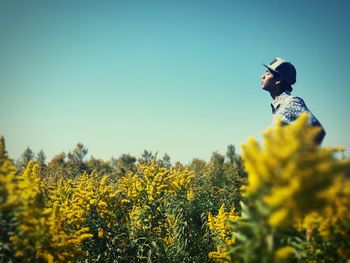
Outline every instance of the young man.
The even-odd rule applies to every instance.
[[[296,81],[296,69],[291,63],[277,57],[268,65],[262,64],[267,68],[266,72],[262,76],[261,84],[263,89],[269,92],[273,100],[271,104],[273,116],[273,120],[281,119],[284,124],[288,124],[297,119],[302,112],[308,112],[310,116],[310,125],[321,127],[321,131],[315,139],[318,144],[321,144],[325,135],[325,131],[320,123],[307,107],[302,99],[290,94],[293,89],[292,86]]]

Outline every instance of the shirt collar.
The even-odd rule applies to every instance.
[[[275,112],[279,107],[281,103],[282,103],[285,98],[291,95],[290,92],[286,91],[282,93],[273,100],[271,104],[272,112],[272,113],[276,113]]]

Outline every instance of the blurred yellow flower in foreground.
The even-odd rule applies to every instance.
[[[328,198],[324,195],[321,195],[333,182],[336,175],[346,170],[349,165],[349,161],[339,160],[334,156],[335,148],[322,148],[314,142],[315,136],[319,130],[315,127],[309,127],[308,114],[303,114],[293,123],[284,127],[280,121],[275,128],[271,128],[264,133],[265,140],[262,146],[254,139],[249,139],[248,143],[242,146],[243,150],[243,157],[245,168],[248,173],[248,185],[244,187],[246,197],[257,195],[267,205],[271,208],[271,212],[269,220],[270,224],[275,227],[286,225],[294,219],[303,217],[312,210],[320,209],[325,206]]]
[[[275,253],[275,258],[278,260],[282,260],[286,259],[291,256],[291,255],[295,253],[295,249],[293,247],[289,246],[284,246],[286,247],[279,248]]]

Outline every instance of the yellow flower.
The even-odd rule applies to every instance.
[[[131,227],[135,229],[140,228],[142,227],[141,216],[142,210],[140,206],[138,205],[134,206],[133,207],[129,214],[130,223]]]
[[[122,199],[121,202],[121,204],[127,204],[131,202],[130,200],[126,199]]]
[[[226,263],[230,262],[230,258],[227,250],[224,248],[220,246],[218,246],[216,251],[209,252],[208,256],[209,256],[210,259],[214,260],[214,262],[222,263]]]
[[[163,238],[163,240],[166,246],[168,247],[172,245],[174,241],[172,237],[170,236],[165,236],[167,237]]]
[[[102,237],[104,233],[103,229],[100,228],[98,231],[98,237],[101,238]]]
[[[289,246],[284,246],[286,247],[279,248],[279,249],[275,251],[275,258],[278,260],[282,260],[286,259],[295,253],[295,249],[294,248]]]
[[[192,188],[190,188],[187,192],[187,199],[188,201],[192,201],[195,197],[194,193]]]
[[[314,141],[315,135],[318,131],[315,127],[310,127],[307,114],[303,114],[293,123],[284,127],[280,121],[275,128],[268,129],[264,134],[265,140],[261,146],[255,139],[250,138],[247,144],[242,146],[243,150],[242,156],[245,168],[248,173],[248,184],[243,188],[244,194],[247,198],[253,197],[257,200],[263,200],[266,205],[270,208],[271,213],[268,218],[270,225],[277,227],[296,220],[302,218],[310,212],[324,208],[330,197],[335,192],[322,195],[334,181],[339,172],[344,179],[344,171],[349,170],[350,162],[346,160],[339,160],[334,157],[335,148],[321,148]],[[333,207],[337,207],[337,214],[344,216],[347,213],[344,205],[338,205],[334,204]],[[341,198],[335,198],[332,200],[341,200]]]
[[[224,203],[220,208],[218,212],[217,216],[213,216],[209,211],[208,216],[208,225],[210,230],[212,230],[215,236],[221,243],[221,244],[216,247],[217,251],[211,252],[209,254],[209,258],[210,258],[217,262],[229,262],[229,256],[227,248],[232,245],[236,243],[236,238],[231,234],[233,234],[228,221],[235,221],[239,220],[239,215],[238,217],[233,208],[230,212],[225,212]]]

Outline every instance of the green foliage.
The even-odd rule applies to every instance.
[[[81,142],[67,154],[63,152],[56,155],[46,163],[45,153],[41,151],[35,156],[26,151],[26,156],[36,160],[37,183],[40,187],[40,205],[34,209],[38,215],[35,222],[45,227],[45,231],[33,232],[38,238],[36,242],[44,250],[29,257],[39,261],[64,261],[71,259],[84,262],[211,262],[207,254],[215,248],[207,224],[207,211],[216,211],[222,202],[233,205],[240,200],[240,192],[239,188],[245,177],[239,158],[231,146],[229,158],[215,152],[208,163],[202,160],[194,159],[191,163],[191,168],[179,163],[172,164],[170,156],[166,153],[161,159],[157,159],[157,154],[145,150],[138,160],[129,154],[123,154],[119,158],[106,161],[92,157],[86,161],[88,149]],[[5,261],[18,261],[22,252],[15,251],[10,236],[19,235],[19,225],[26,224],[15,220],[16,203],[9,209],[1,208],[1,228],[2,234],[0,256]],[[33,237],[29,232],[23,232],[20,239],[15,239],[17,246],[25,248],[25,240],[27,236]],[[2,159],[8,159],[2,137],[0,147]],[[141,187],[134,196],[127,191],[133,187]],[[29,181],[22,187],[28,187],[28,193],[31,191]],[[66,249],[70,241],[74,242],[74,246]],[[3,190],[1,198],[6,198],[7,192]],[[136,183],[143,182],[141,186]],[[46,245],[41,244],[46,240]],[[9,171],[3,172],[8,175]]]
[[[208,164],[204,160],[195,159],[191,162],[190,166],[196,174],[195,185],[195,190],[196,194],[200,195],[201,205],[204,211],[211,211],[209,212],[217,211],[223,203],[227,207],[235,207],[236,211],[240,211],[241,192],[240,188],[246,181],[246,175],[244,171],[241,158],[236,154],[232,145],[228,146],[228,156],[226,157],[216,152],[213,153]]]
[[[97,174],[98,175],[102,177],[104,175],[112,175],[113,173],[113,168],[112,161],[106,161],[99,159],[97,159],[92,156],[91,157],[86,163],[90,171],[95,171]]]

